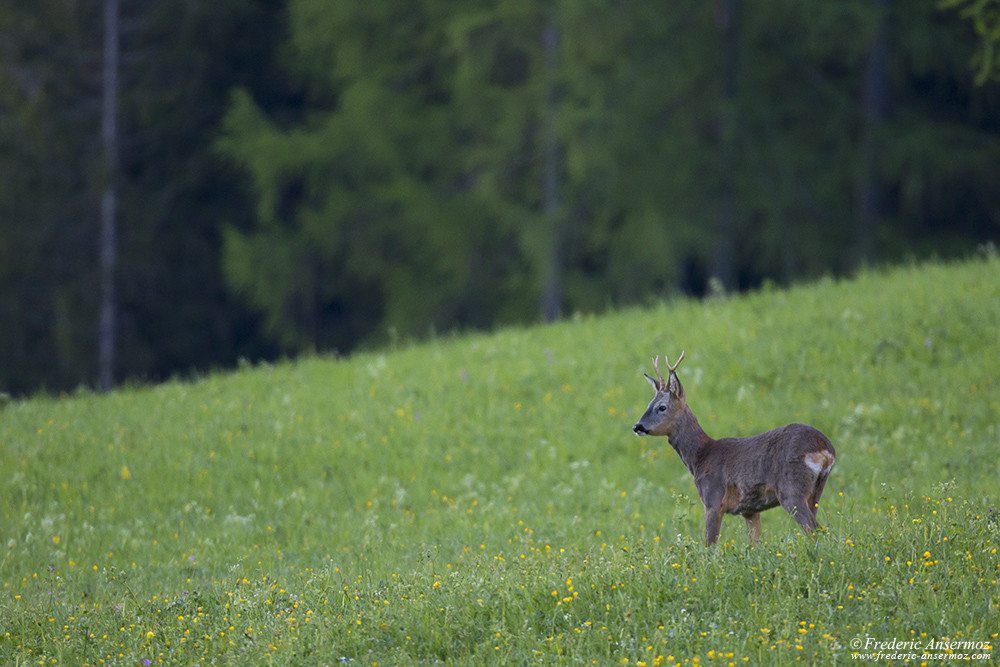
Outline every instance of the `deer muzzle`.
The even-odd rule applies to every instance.
[[[641,422],[635,424],[632,429],[635,434],[640,435],[646,435],[649,433],[645,426],[644,427]]]

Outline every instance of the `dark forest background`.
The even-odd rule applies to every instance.
[[[376,2],[313,0],[34,0],[0,5],[0,391],[16,394],[162,379],[172,375],[310,351],[349,352],[395,339],[542,320],[664,298],[849,273],[860,266],[909,258],[963,256],[1000,236],[1000,97],[991,33],[1000,24],[995,0],[844,0],[836,2],[705,0],[380,0]]]

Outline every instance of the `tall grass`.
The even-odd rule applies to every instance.
[[[647,665],[837,663],[875,642],[968,641],[987,645],[967,654],[996,656],[1000,616],[999,557],[1000,261],[987,259],[866,272],[856,278],[701,302],[682,300],[541,327],[455,337],[344,360],[314,358],[104,395],[81,394],[9,403],[0,413],[0,549],[0,654],[13,664],[299,664],[566,663]],[[726,518],[718,548],[702,547],[702,511],[688,473],[664,439],[634,438],[629,430],[651,396],[643,377],[653,354],[679,354],[687,352],[679,372],[691,406],[710,435],[747,435],[791,421],[809,422],[831,436],[839,457],[820,506],[821,536],[813,543],[781,509],[762,514],[764,544],[749,547],[742,520]],[[909,664],[937,663],[917,650]]]

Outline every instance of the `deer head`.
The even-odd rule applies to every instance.
[[[661,376],[658,366],[659,356],[654,358],[653,363],[656,379],[644,374],[647,380],[656,392],[640,420],[634,425],[633,430],[637,435],[668,435],[672,433],[679,417],[683,414],[686,407],[686,400],[684,390],[675,372],[684,356],[683,350],[674,365],[670,365],[668,359],[664,357],[668,372],[668,377],[666,381]]]

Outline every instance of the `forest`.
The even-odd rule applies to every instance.
[[[371,2],[312,0],[36,0],[0,6],[0,392],[11,395],[145,382],[302,353],[345,354],[406,339],[555,319],[690,294],[698,297],[851,273],[866,265],[969,255],[1000,237],[1000,51],[1000,2],[991,0],[844,0],[837,2],[694,0],[382,0]]]

